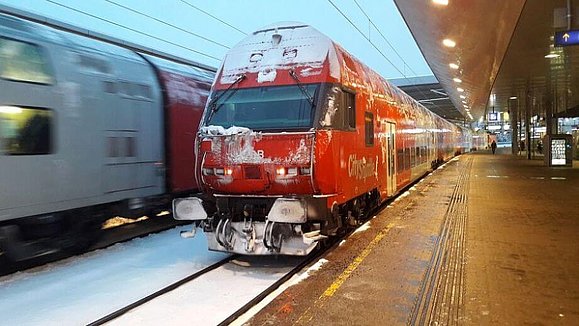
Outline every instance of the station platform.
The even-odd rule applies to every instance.
[[[508,155],[506,148],[494,155],[487,151],[479,151],[456,158],[434,172],[410,189],[407,195],[395,201],[326,257],[326,262],[318,269],[310,269],[308,278],[284,291],[249,321],[251,325],[480,325],[579,325],[579,173],[579,166],[575,164],[574,168],[552,168],[544,166],[542,161]]]

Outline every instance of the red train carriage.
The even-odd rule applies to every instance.
[[[216,77],[197,140],[198,158],[196,171],[199,182],[215,201],[192,198],[174,200],[174,212],[177,219],[200,220],[208,239],[209,249],[247,254],[276,254],[305,255],[314,248],[318,240],[334,235],[350,224],[356,224],[366,212],[428,171],[435,164],[453,156],[462,147],[461,129],[431,113],[312,27],[295,22],[270,26],[255,32],[229,51]]]

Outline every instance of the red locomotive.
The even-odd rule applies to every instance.
[[[175,218],[189,220],[200,220],[208,239],[208,249],[255,255],[275,254],[306,255],[314,248],[318,240],[334,235],[363,218],[365,213],[427,172],[435,165],[470,147],[461,129],[432,113],[363,64],[326,36],[310,26],[297,23],[282,23],[254,32],[230,50],[216,76],[197,139],[197,177],[209,199],[203,201],[197,198],[177,199],[173,203]]]

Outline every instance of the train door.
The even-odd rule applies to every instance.
[[[395,123],[387,122],[386,125],[387,149],[387,185],[387,190],[388,196],[392,196],[396,191],[396,160],[395,135],[395,131],[396,127]]]

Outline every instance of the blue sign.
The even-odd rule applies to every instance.
[[[568,30],[570,31],[566,31],[556,32],[554,38],[555,46],[560,46],[579,45],[579,30]]]

